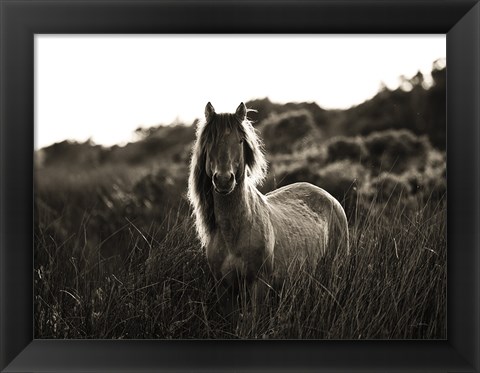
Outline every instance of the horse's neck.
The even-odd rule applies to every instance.
[[[235,240],[245,223],[251,225],[253,221],[254,215],[253,213],[259,202],[259,197],[254,187],[245,182],[243,182],[235,188],[233,192],[225,196],[214,193],[214,212],[216,221],[223,237],[228,241]]]

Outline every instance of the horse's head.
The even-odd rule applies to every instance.
[[[206,106],[205,111],[207,132],[209,133],[208,140],[206,147],[205,170],[212,183],[215,192],[221,194],[226,195],[230,193],[235,189],[236,185],[243,181],[246,165],[253,156],[253,151],[248,141],[246,132],[243,124],[246,119],[247,109],[243,102],[241,103],[234,114],[216,114],[214,109],[210,102]]]
[[[214,230],[216,225],[214,216],[213,201],[214,193],[227,195],[233,191],[247,179],[250,185],[257,185],[265,178],[266,168],[266,162],[263,150],[263,145],[250,121],[246,117],[248,111],[245,105],[241,102],[235,113],[217,114],[209,102],[205,109],[206,121],[200,123],[197,128],[196,139],[193,149],[189,175],[188,196],[194,210],[196,227],[203,245],[208,242],[210,233]]]

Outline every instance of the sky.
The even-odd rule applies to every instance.
[[[434,60],[446,57],[446,35],[170,35],[42,35],[35,35],[35,148],[38,149],[66,139],[84,142],[90,138],[94,143],[110,146],[116,144],[122,145],[135,139],[135,128],[177,122],[192,123],[195,119],[203,117],[206,103],[210,101],[218,112],[233,112],[240,102],[267,97],[274,102],[314,102],[326,109],[344,109],[361,103],[375,95],[382,83],[392,90],[399,87],[399,76],[413,77],[419,69],[424,75],[429,75]]]

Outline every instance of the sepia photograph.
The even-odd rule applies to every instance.
[[[34,338],[39,339],[136,339],[447,340],[446,35],[416,35],[35,35],[34,40],[34,298]]]

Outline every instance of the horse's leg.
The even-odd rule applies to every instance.
[[[236,293],[234,288],[221,283],[216,285],[216,291],[218,304],[221,314],[226,318],[230,320],[233,315],[238,307],[237,301],[235,293]]]

